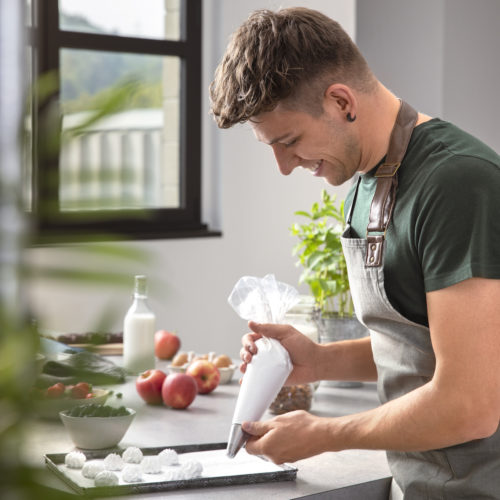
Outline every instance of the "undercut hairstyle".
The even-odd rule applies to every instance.
[[[210,86],[211,111],[220,128],[228,128],[238,123],[244,123],[262,113],[271,111],[280,103],[290,109],[302,110],[316,116],[323,112],[322,102],[325,90],[333,83],[343,83],[361,92],[369,93],[375,89],[377,81],[359,50],[349,36],[337,22],[317,11],[299,7],[279,10],[275,12],[267,9],[255,11],[232,36],[222,60],[216,70],[214,79]]]

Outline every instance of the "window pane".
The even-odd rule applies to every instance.
[[[60,28],[64,30],[146,38],[180,40],[180,0],[59,0],[60,18],[59,22]]]
[[[60,53],[61,81],[61,100],[63,115],[63,143],[61,148],[59,197],[61,211],[84,210],[163,208],[179,208],[179,148],[180,59],[172,56],[155,56],[83,50],[62,49]],[[87,121],[112,99],[118,100],[121,109],[106,112],[106,116],[86,126],[83,133],[76,135],[69,132]],[[124,87],[124,82],[133,82]]]

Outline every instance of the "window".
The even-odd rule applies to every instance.
[[[30,39],[29,56],[33,55],[33,63],[28,74],[36,75],[37,91],[26,129],[28,146],[32,146],[33,153],[25,165],[24,199],[27,209],[33,214],[39,242],[97,238],[156,238],[212,235],[201,221],[201,0],[27,0]],[[55,83],[51,89],[51,74]]]

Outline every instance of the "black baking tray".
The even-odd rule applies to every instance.
[[[171,481],[152,481],[139,483],[121,484],[113,486],[102,487],[90,486],[86,487],[79,484],[66,473],[64,463],[66,453],[45,454],[45,463],[50,470],[78,494],[90,497],[97,497],[136,494],[150,492],[168,491],[175,490],[224,486],[270,482],[290,481],[296,479],[297,468],[287,464],[273,465],[277,470],[273,471],[219,476],[201,477],[185,480]],[[156,455],[166,448],[174,449],[178,454],[216,450],[225,450],[228,443],[208,443],[206,444],[198,444],[141,448],[144,455]],[[119,453],[124,450],[115,449],[109,450],[82,450],[88,460],[105,458],[111,452]],[[262,457],[255,457],[255,460],[268,461]]]

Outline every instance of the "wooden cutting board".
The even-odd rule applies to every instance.
[[[108,343],[106,344],[68,344],[69,347],[82,348],[98,354],[106,356],[107,355],[123,355],[123,343]]]

